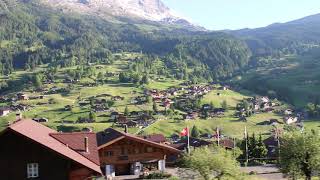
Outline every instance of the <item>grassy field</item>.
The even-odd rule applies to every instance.
[[[276,92],[277,96],[286,101],[298,107],[304,107],[308,102],[312,102],[320,97],[320,83],[319,79],[320,75],[320,63],[317,58],[308,56],[290,56],[280,59],[271,59],[267,61],[267,63],[249,71],[243,75],[235,78],[233,82],[239,81],[239,84],[245,88],[258,93],[266,94],[272,90]]]
[[[116,101],[112,109],[123,113],[126,106],[132,111],[145,111],[152,110],[152,103],[148,103],[140,105],[135,105],[131,104],[132,97],[141,96],[144,88],[163,90],[173,86],[177,87],[182,81],[172,79],[163,77],[155,78],[146,86],[137,86],[130,83],[117,83],[117,77],[108,77],[109,82],[101,85],[90,87],[83,87],[81,83],[92,83],[96,81],[92,78],[82,78],[80,83],[73,84],[70,92],[63,94],[53,94],[47,95],[42,99],[23,101],[17,103],[27,104],[34,107],[23,113],[23,117],[28,118],[43,117],[49,119],[48,126],[61,131],[69,131],[80,130],[85,127],[89,127],[96,131],[100,131],[114,125],[110,120],[109,112],[102,112],[96,113],[97,118],[95,123],[85,124],[76,123],[79,117],[88,117],[90,112],[90,105],[80,106],[79,101],[103,94],[107,94],[124,97],[124,100]],[[242,138],[245,127],[247,127],[249,133],[268,135],[273,127],[266,125],[259,125],[260,123],[270,119],[283,119],[275,113],[266,113],[256,114],[248,118],[246,122],[239,121],[238,118],[234,117],[236,103],[254,94],[245,91],[241,92],[237,92],[230,90],[213,90],[202,98],[201,104],[213,103],[215,107],[220,107],[223,101],[227,102],[229,110],[223,117],[207,119],[206,120],[200,119],[190,121],[178,120],[174,117],[168,116],[166,117],[162,116],[158,117],[159,121],[144,130],[143,133],[151,134],[154,133],[163,133],[168,137],[175,133],[179,133],[184,127],[189,126],[190,128],[195,125],[199,128],[202,133],[213,133],[218,126],[224,134],[231,137]],[[118,73],[123,71],[127,71],[127,66],[131,58],[138,56],[138,54],[119,54],[122,58],[118,59],[111,65],[95,65],[99,66],[96,73],[103,72],[109,72]],[[76,67],[62,68],[57,72],[58,82],[47,86],[47,88],[54,87],[64,88],[71,85],[62,82],[67,70],[75,69]],[[0,129],[3,129],[9,121],[15,120],[15,113],[13,112],[8,116],[0,118]],[[305,123],[306,129],[311,129],[320,128],[320,121],[312,120]],[[27,74],[31,74],[33,72],[18,71],[9,76],[12,79],[18,79]],[[40,94],[31,90],[24,90],[27,94],[35,96]],[[45,69],[47,65],[43,65],[34,71],[37,72]],[[138,132],[138,128],[131,128],[128,130],[132,133]],[[66,105],[73,106],[72,110],[63,110]],[[4,80],[9,77],[1,77],[0,80]],[[164,109],[159,106],[159,111]],[[10,93],[15,94],[15,92]]]
[[[97,115],[96,123],[82,124],[75,123],[79,117],[88,117],[90,112],[90,107],[88,106],[80,107],[78,103],[79,99],[86,99],[103,94],[109,94],[113,96],[119,96],[124,97],[124,100],[116,101],[112,108],[114,110],[120,112],[124,112],[126,105],[130,111],[147,111],[152,109],[152,104],[135,105],[131,104],[132,97],[141,96],[143,91],[143,87],[138,87],[130,83],[117,83],[117,77],[111,77],[107,79],[111,82],[92,87],[84,87],[78,84],[74,84],[72,90],[66,94],[56,94],[46,95],[44,99],[31,100],[25,101],[18,101],[18,103],[34,106],[29,110],[22,113],[25,118],[46,118],[50,121],[46,125],[54,129],[66,131],[80,130],[85,127],[89,127],[96,131],[100,131],[109,127],[114,123],[109,121],[109,113],[98,112]],[[121,59],[116,60],[112,65],[98,65],[103,68],[98,69],[96,73],[101,71],[117,73],[128,70],[127,69],[128,60],[136,55],[129,54],[125,54],[125,56]],[[163,78],[158,81],[152,81],[146,88],[152,88],[165,89],[169,87],[178,85],[181,81],[169,79]],[[56,80],[61,83],[55,83],[47,86],[47,88],[54,87],[64,88],[69,86],[67,84],[62,82],[66,71],[77,67],[72,67],[70,68],[65,68],[59,69],[57,75],[60,79]],[[15,114],[14,112],[5,117],[0,117],[0,129],[3,129],[9,121],[15,121]],[[22,71],[18,71],[9,76],[12,79],[19,79],[24,75],[33,73],[32,72]],[[96,82],[90,78],[81,79],[81,83]],[[41,95],[30,90],[24,90],[29,95],[34,96]],[[67,111],[63,109],[68,105],[73,106],[72,111]],[[46,68],[46,64],[33,71],[37,72]],[[137,132],[138,128],[132,128],[128,130],[133,133]],[[70,122],[67,124],[62,122],[62,120]],[[49,104],[49,100],[53,101],[55,103]],[[13,96],[16,92],[10,92]],[[6,80],[3,76],[1,80]]]
[[[239,139],[243,137],[245,127],[247,127],[248,133],[253,133],[265,135],[270,135],[270,130],[274,127],[267,125],[257,125],[262,122],[273,118],[280,119],[281,117],[277,115],[272,113],[268,113],[258,114],[253,116],[249,118],[247,122],[243,122],[238,120],[238,118],[233,118],[232,112],[228,112],[225,117],[218,118],[214,118],[203,120],[202,119],[186,121],[182,120],[178,121],[170,118],[161,120],[152,125],[146,129],[144,133],[148,134],[159,133],[163,133],[166,137],[170,137],[171,135],[180,133],[184,127],[188,127],[191,129],[194,125],[197,126],[201,133],[209,133],[214,134],[217,127],[222,131],[222,133],[230,137],[239,138]]]

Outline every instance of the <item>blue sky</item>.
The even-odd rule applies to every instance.
[[[277,22],[285,22],[304,17],[310,15],[320,13],[320,0],[163,0],[164,3],[172,9],[185,17],[189,18],[192,22],[212,30],[231,29],[251,28],[262,27]]]

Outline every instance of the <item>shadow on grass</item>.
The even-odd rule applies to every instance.
[[[78,127],[73,126],[69,126],[59,125],[61,126],[57,126],[57,130],[60,132],[78,132],[82,130]]]
[[[109,84],[110,87],[135,87],[135,85],[130,83],[121,83],[117,84]]]

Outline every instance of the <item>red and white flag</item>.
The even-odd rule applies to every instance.
[[[189,131],[187,127],[185,128],[180,132],[180,136],[188,136],[189,132]]]

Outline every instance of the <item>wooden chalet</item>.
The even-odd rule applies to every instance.
[[[93,176],[100,176],[101,172],[95,135],[94,133],[59,133],[43,125],[31,120],[18,120],[0,133],[0,141],[1,145],[0,152],[0,166],[1,172],[0,179],[3,180],[41,179],[50,180],[75,180],[92,179]]]
[[[141,138],[146,139],[146,140],[158,143],[168,144],[168,141],[163,134],[153,134],[149,135],[141,136]]]
[[[109,128],[104,131],[97,133],[98,151],[99,149],[100,163],[106,176],[111,177],[123,175],[139,175],[146,168],[151,166],[156,168],[161,171],[165,171],[166,161],[166,157],[175,154],[179,154],[180,151],[172,147],[162,144],[154,142],[135,136]]]
[[[7,116],[11,111],[12,110],[8,107],[1,107],[0,110],[0,116]]]
[[[17,99],[20,100],[29,100],[29,96],[26,94],[22,93],[18,93],[17,95]]]
[[[190,144],[189,142],[190,148],[194,148],[193,149],[205,146],[209,146],[213,144],[212,142],[196,138],[190,137],[189,140]],[[180,150],[186,151],[188,146],[187,138],[182,138],[178,141],[174,143],[176,144],[171,144],[170,146],[174,147]]]

